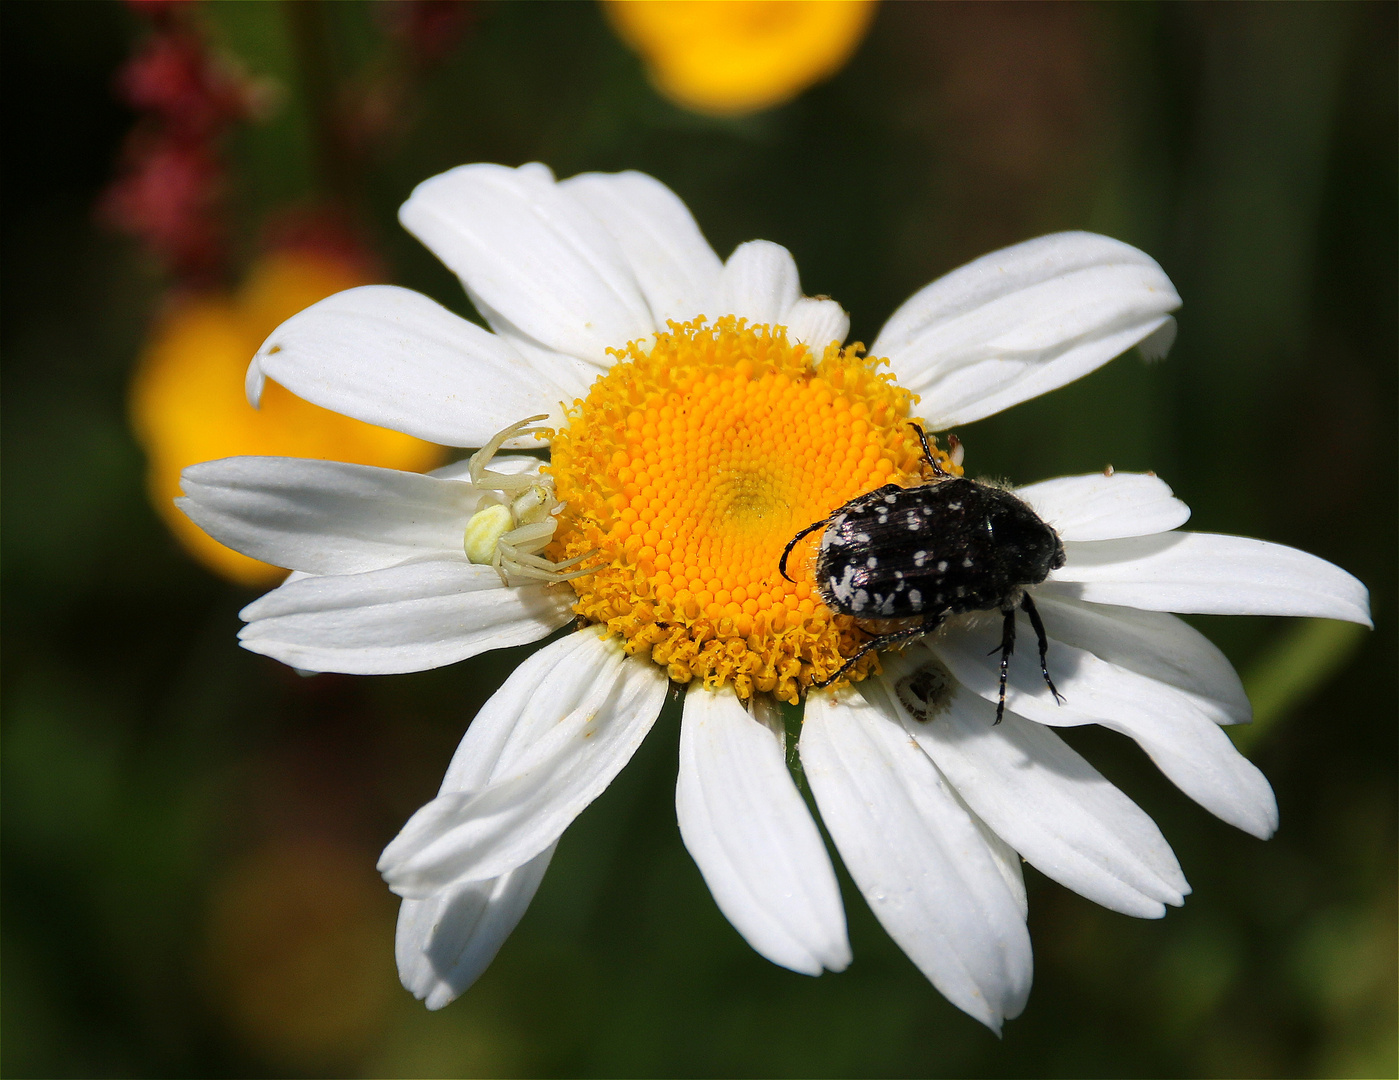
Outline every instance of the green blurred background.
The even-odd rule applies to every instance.
[[[703,119],[663,101],[592,3],[478,4],[456,49],[427,73],[352,191],[394,280],[469,314],[456,282],[395,225],[394,210],[417,181],[460,162],[545,160],[560,174],[638,167],[663,179],[687,201],[717,251],[762,236],[794,251],[807,293],[837,297],[866,341],[901,300],[930,279],[987,250],[1059,228],[1096,229],[1140,246],[1164,264],[1185,299],[1174,353],[1150,368],[1131,355],[1066,389],[961,430],[972,473],[1027,481],[1097,468],[1156,469],[1194,509],[1192,527],[1292,543],[1341,564],[1371,587],[1376,631],[1267,618],[1197,620],[1244,672],[1260,722],[1237,736],[1277,789],[1283,826],[1267,844],[1222,825],[1174,790],[1130,743],[1109,733],[1074,728],[1065,734],[1158,820],[1196,890],[1184,908],[1152,923],[1109,913],[1027,870],[1037,971],[1028,1011],[998,1040],[944,1001],[890,942],[844,877],[855,962],[846,973],[810,979],[773,967],[749,950],[716,909],[678,837],[673,808],[677,716],[670,708],[632,764],[566,835],[533,906],[490,970],[461,1001],[431,1015],[397,986],[391,953],[395,904],[372,870],[378,850],[435,788],[464,726],[521,655],[517,650],[414,676],[305,678],[236,646],[237,610],[255,594],[220,582],[185,557],[145,501],[142,456],[126,425],[126,383],[165,281],[135,244],[97,228],[92,209],[133,119],[111,88],[144,23],[123,5],[6,2],[0,8],[4,116],[3,321],[3,1071],[6,1076],[521,1075],[1395,1076],[1396,1072],[1396,5],[885,4],[850,66],[789,104],[742,120]],[[280,92],[270,116],[240,129],[230,147],[239,238],[276,205],[317,196],[316,103],[380,63],[385,37],[376,5],[226,4],[205,8],[212,34]]]

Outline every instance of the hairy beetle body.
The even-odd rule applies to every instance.
[[[788,544],[778,566],[785,577],[787,557],[801,538],[823,527],[815,568],[816,589],[828,608],[862,621],[918,620],[891,633],[874,633],[830,678],[812,685],[825,686],[839,678],[868,651],[930,633],[953,614],[999,609],[1003,615],[998,723],[1004,710],[1007,669],[1015,638],[1015,608],[1024,609],[1037,633],[1042,671],[1046,684],[1058,700],[1046,663],[1047,638],[1038,613],[1025,587],[1039,584],[1065,561],[1060,537],[1022,500],[1001,488],[946,473],[934,457],[921,428],[916,428],[934,479],[908,488],[890,484],[855,498],[801,532]]]
[[[820,543],[816,564],[817,587],[824,601],[834,610],[863,619],[928,618],[1001,607],[1017,588],[1042,582],[1064,556],[1057,536],[1026,504],[1008,492],[963,478],[953,477],[909,488],[887,485],[845,504],[829,519]]]

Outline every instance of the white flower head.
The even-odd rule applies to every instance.
[[[867,656],[823,690],[876,628],[829,608],[811,582],[809,546],[795,549],[791,583],[778,574],[778,554],[799,530],[875,487],[927,480],[911,418],[934,432],[975,420],[1072,381],[1136,345],[1155,356],[1169,348],[1178,296],[1160,266],[1136,249],[1099,235],[1062,232],[988,255],[927,286],[896,311],[868,351],[843,347],[849,320],[835,301],[803,297],[790,253],[766,241],[747,242],[721,263],[676,195],[637,172],[556,180],[546,167],[464,166],[419,185],[400,220],[459,276],[490,333],[411,291],[380,285],[342,292],[296,315],[270,336],[248,369],[253,402],[268,376],[318,405],[439,443],[476,448],[530,416],[551,428],[551,461],[502,454],[483,484],[484,458],[425,476],[321,461],[239,457],[186,470],[184,511],[225,545],[296,572],[244,611],[243,645],[302,669],[362,673],[418,671],[543,638],[576,618],[586,624],[521,663],[470,724],[439,791],[385,850],[379,868],[402,901],[396,953],[404,986],[438,1009],[478,978],[526,910],[563,831],[628,762],[658,715],[671,680],[686,683],[676,803],[681,834],[725,916],[761,955],[797,972],[841,971],[850,961],[842,902],[829,854],[787,767],[777,699],[806,702],[798,753],[821,815],[854,880],[885,928],[943,995],[994,1030],[1025,1007],[1032,967],[1021,859],[1096,902],[1134,917],[1159,917],[1190,890],[1170,847],[1147,815],[1053,733],[1053,727],[1100,723],[1134,738],[1182,791],[1223,819],[1260,838],[1274,832],[1278,811],[1268,782],[1220,729],[1251,718],[1241,683],[1222,653],[1173,613],[1289,614],[1368,622],[1368,593],[1352,576],[1309,554],[1261,541],[1178,530],[1190,512],[1155,475],[1062,477],[1015,492],[1058,535],[1065,562],[1027,590],[1047,632],[1047,661],[1063,703],[1046,688],[1035,649],[1022,648],[1000,667],[1001,619],[956,615],[902,650]],[[512,538],[506,560],[467,556],[463,536],[471,534]],[[936,467],[960,473],[956,457],[936,449]]]

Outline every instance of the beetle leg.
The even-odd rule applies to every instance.
[[[1043,678],[1057,704],[1062,705],[1065,699],[1057,690],[1047,668],[1046,656],[1048,643],[1045,628],[1036,606],[1027,591],[1021,598],[1021,607],[1026,612],[1037,635],[1040,665]]]
[[[910,426],[915,430],[921,443],[925,459],[936,476],[943,477],[948,477],[952,475],[944,470],[932,453],[926,434],[922,426],[915,422],[910,422]]]
[[[930,633],[942,622],[940,616],[926,620],[915,626],[889,634],[877,636],[863,643],[853,655],[833,674],[826,679],[810,684],[815,688],[824,688],[842,677],[859,659],[872,650]]]
[[[1003,623],[1002,640],[999,649],[1001,656],[999,679],[999,692],[996,716],[993,726],[1002,722],[1005,705],[1009,658],[1013,652],[1016,634],[1015,615],[1013,606],[1003,610]]]
[[[802,530],[786,545],[779,562],[780,573],[788,581],[794,581],[786,573],[786,562],[792,550],[799,541],[817,529],[823,527],[830,521],[829,517],[812,524]]]

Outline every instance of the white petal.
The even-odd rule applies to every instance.
[[[657,329],[665,329],[668,320],[683,322],[702,314],[715,318],[722,263],[703,236],[688,208],[666,185],[644,173],[629,171],[615,174],[586,173],[561,182],[560,187],[575,197],[601,221],[621,248],[648,303]]]
[[[838,884],[822,838],[786,766],[782,733],[747,712],[729,687],[713,693],[695,679],[686,694],[681,734],[676,802],[680,833],[722,912],[756,952],[780,966],[810,975],[843,970],[851,960]]]
[[[1278,810],[1275,796],[1265,775],[1242,755],[1219,726],[1198,720],[1164,724],[1141,724],[1135,716],[1122,720],[1103,719],[1099,722],[1134,739],[1161,770],[1183,792],[1220,819],[1260,839],[1269,839],[1278,828]]]
[[[1182,620],[1168,613],[1087,603],[1054,597],[1037,588],[1034,599],[1053,640],[1088,652],[1109,663],[1166,684],[1186,694],[1197,707],[1219,724],[1248,723],[1253,712],[1242,684],[1230,661],[1209,639]],[[1032,636],[1019,638],[1022,643],[1034,642]]]
[[[785,316],[789,341],[808,345],[815,359],[820,359],[825,348],[833,343],[843,344],[849,332],[849,316],[834,300],[803,297],[796,302]]]
[[[1022,909],[971,816],[963,809],[939,772],[893,717],[883,714],[859,694],[847,689],[837,694],[819,692],[808,696],[800,747],[803,766],[825,822],[849,870],[881,923],[920,970],[953,1004],[996,1031],[1024,1008],[1032,976],[1031,948]]]
[[[574,634],[539,651],[517,669],[481,711],[464,740],[460,756],[469,743],[501,748],[486,786],[465,782],[421,808],[383,852],[378,867],[393,891],[404,897],[422,898],[455,881],[494,878],[524,863],[553,843],[580,812],[602,792],[634,753],[661,709],[668,682],[658,665],[626,658],[619,645],[591,629]]]
[[[504,588],[494,568],[470,563],[462,556],[432,558],[358,574],[293,579],[245,607],[239,616],[249,623],[238,635],[244,647],[304,670],[374,675],[433,669],[488,650],[535,642],[569,621],[573,593],[536,584]]]
[[[532,164],[517,170],[487,163],[459,167],[420,183],[400,210],[400,222],[456,273],[488,321],[496,312],[540,345],[604,368],[611,365],[606,350],[649,335],[655,328],[648,305],[620,247],[600,221],[573,196],[559,187],[545,167]]]
[[[1189,519],[1189,507],[1174,496],[1168,485],[1154,475],[1119,472],[1108,475],[1101,473],[1059,478],[1015,489],[1015,494],[1029,504],[1041,518],[1054,527],[1063,541],[1096,541],[1154,534],[1177,528]]]
[[[1156,262],[1133,247],[1100,235],[1073,231],[1043,237],[984,256],[944,276],[918,292],[894,313],[869,351],[872,355],[888,357],[901,385],[921,396],[920,408],[930,427],[939,430],[979,419],[1068,383],[1096,368],[1161,329],[1180,301],[1172,284]]]
[[[1029,622],[1017,618],[1019,648],[1010,660],[1007,685],[1007,709],[1039,723],[1065,727],[1093,723],[1122,732],[1138,742],[1163,772],[1186,794],[1228,823],[1259,837],[1267,837],[1276,829],[1278,808],[1265,776],[1244,758],[1195,696],[1107,661],[1051,637],[1046,664],[1065,701],[1056,704],[1043,684]],[[931,649],[962,684],[990,702],[998,698],[999,658],[986,655],[999,643],[999,630],[989,628],[953,629],[931,643]],[[1053,613],[1045,612],[1047,629],[1052,625]]]
[[[566,390],[518,354],[507,342],[411,290],[381,285],[350,289],[318,302],[280,325],[265,341],[251,362],[248,377],[249,400],[257,406],[265,375],[306,400],[345,415],[446,445],[481,446],[496,432],[526,416],[557,411]]]
[[[903,708],[893,690],[899,679],[915,671],[921,661],[937,663],[924,648],[915,648],[887,663],[885,675],[860,683],[861,692],[900,718],[907,732],[913,736],[975,814],[1041,872],[1097,903],[1129,915],[1152,918],[1164,915],[1164,903],[1180,906],[1189,887],[1169,846],[1150,817],[1048,729],[1009,713],[995,726],[995,706],[958,684],[944,707],[920,723]]]
[[[431,1010],[440,1009],[462,994],[483,973],[524,914],[543,877],[556,847],[552,844],[539,855],[496,879],[457,882],[422,900],[402,900],[397,924],[395,952],[401,983]]]
[[[1017,905],[1022,920],[1027,920],[1029,912],[1028,897],[1024,880],[1021,856],[986,824],[979,816],[974,813],[954,787],[949,784],[948,789],[976,827],[1006,885]]]
[[[552,400],[548,424],[558,426],[566,405],[578,398],[585,397],[592,384],[602,372],[599,366],[544,346],[525,333],[479,298],[474,298],[475,306],[503,341],[551,384],[562,391],[561,396]]]
[[[1087,543],[1065,543],[1066,566],[1051,573],[1049,593],[1095,602],[1174,612],[1308,616],[1339,619],[1370,626],[1368,591],[1356,578],[1327,561],[1293,548],[1256,539],[1208,533],[1175,532],[1151,536]]]
[[[1173,345],[1177,334],[1177,323],[1175,318],[1168,316],[1157,329],[1141,340],[1137,346],[1142,357],[1146,362],[1151,363],[1164,359]]]
[[[784,247],[768,241],[756,240],[739,245],[731,255],[722,272],[720,286],[720,309],[715,315],[733,315],[747,319],[750,324],[783,325],[786,317],[801,296],[797,267],[791,255]]]
[[[461,550],[464,526],[484,494],[468,484],[389,469],[309,459],[262,457],[237,457],[193,465],[181,473],[185,497],[174,501],[192,520],[221,543],[270,564],[316,574],[346,574],[387,567],[423,555],[454,554]]]

